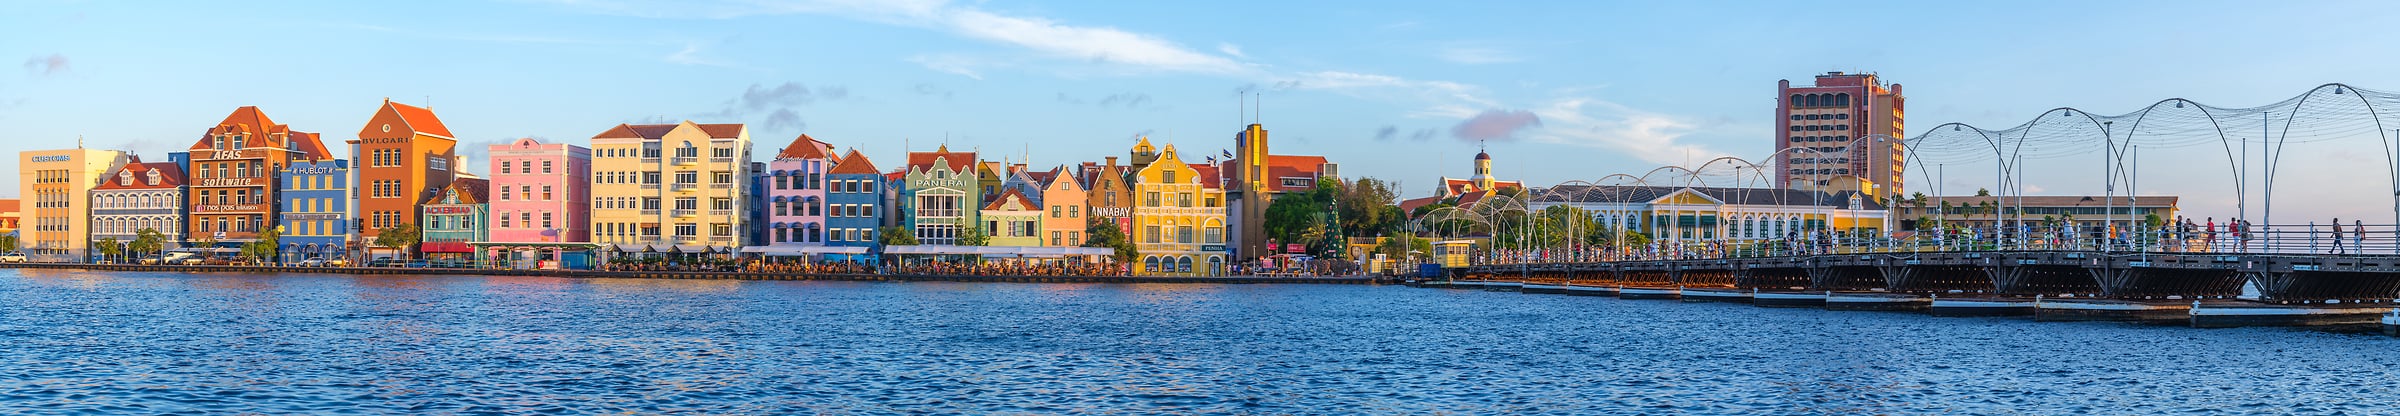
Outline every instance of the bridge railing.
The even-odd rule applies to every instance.
[[[2129,227],[2113,230],[2106,228],[2029,227],[1965,229],[1942,232],[1931,230],[1878,235],[1852,236],[1818,233],[1810,237],[1762,238],[1670,239],[1629,247],[1567,247],[1485,250],[1470,258],[1474,265],[1491,265],[1739,258],[1855,254],[1896,254],[1991,251],[2080,251],[2128,254],[2184,254],[2197,253],[2315,255],[2400,255],[2400,225],[2351,223],[2341,225],[2338,232],[2332,224],[2293,224],[2232,227],[2221,225],[2213,233],[2196,226]]]

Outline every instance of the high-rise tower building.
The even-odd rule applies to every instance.
[[[1904,187],[1904,96],[1899,84],[1884,84],[1876,74],[1853,74],[1831,72],[1815,77],[1813,86],[1793,86],[1789,80],[1779,80],[1777,116],[1776,163],[1783,171],[1776,178],[1779,188],[1823,189],[1845,183],[1865,182],[1858,190],[1879,198],[1901,194]]]

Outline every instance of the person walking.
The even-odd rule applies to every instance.
[[[2332,241],[2330,254],[2343,254],[2343,227],[2337,216],[2330,224]]]

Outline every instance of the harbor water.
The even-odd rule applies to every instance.
[[[2039,323],[2023,318],[1936,318],[1921,314],[1765,308],[1742,305],[1358,285],[1042,284],[727,281],[448,276],[266,275],[0,270],[0,413],[376,413],[1047,414],[1052,413],[1287,414],[1762,414],[2391,413],[2400,382],[2400,339],[2280,328],[2200,329],[2115,323]]]

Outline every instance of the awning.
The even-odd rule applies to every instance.
[[[464,242],[426,242],[420,244],[420,250],[427,253],[472,253],[475,251],[472,246]]]
[[[868,252],[868,247],[848,246],[747,246],[740,249],[741,253],[758,254],[769,256],[786,256],[820,254],[864,254]]]
[[[1086,247],[974,246],[937,245],[918,245],[916,246],[885,246],[883,253],[888,254],[911,255],[977,255],[989,257],[1049,258],[1097,255],[1114,255],[1114,250],[1110,248]]]

